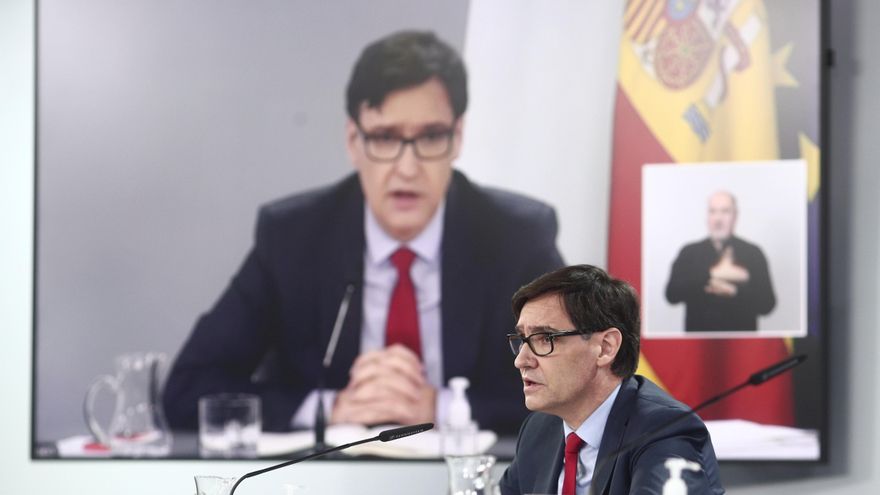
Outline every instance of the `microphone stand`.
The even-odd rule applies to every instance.
[[[325,436],[326,428],[326,416],[324,406],[323,381],[323,377],[319,378],[317,392],[318,402],[315,419],[314,430],[314,442],[313,451],[320,451],[326,448]]]
[[[354,290],[353,284],[349,284],[346,288],[346,291],[340,304],[325,354],[322,363],[322,368],[320,371],[316,390],[318,401],[316,412],[314,428],[315,440],[315,444],[313,448],[313,452],[320,452],[326,449],[325,435],[327,422],[324,404],[324,382],[325,376],[328,372],[338,343],[339,337],[350,303]]]
[[[602,462],[597,464],[597,468],[593,470],[594,480],[596,475],[609,461],[615,460],[612,470],[618,456],[629,451],[654,437],[667,428],[685,419],[700,410],[729,396],[747,386],[757,386],[762,384],[774,377],[787,371],[799,365],[807,359],[807,355],[797,355],[789,358],[766,368],[751,375],[746,381],[731,388],[703,402],[691,409],[684,411],[656,429],[651,430],[637,437],[616,451],[602,459]],[[591,482],[590,493],[596,494],[596,485]]]

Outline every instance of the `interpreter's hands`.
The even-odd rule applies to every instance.
[[[710,268],[710,279],[704,289],[706,293],[727,297],[733,297],[739,292],[736,284],[747,283],[750,277],[748,270],[739,265],[734,262],[732,246],[727,246],[723,250],[717,263]]]
[[[737,287],[735,284],[716,278],[711,278],[703,290],[707,293],[725,297],[734,297],[737,293]]]
[[[435,413],[436,390],[428,384],[425,378],[423,366],[417,355],[404,346],[397,344],[387,348],[362,354],[355,361],[350,371],[350,381],[346,388],[338,394],[331,414],[330,423],[353,423],[370,425],[387,423],[406,424],[413,424],[433,421]]]

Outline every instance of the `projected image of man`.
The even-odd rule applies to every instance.
[[[403,31],[368,44],[353,67],[346,94],[347,121],[342,138],[355,172],[336,183],[269,203],[260,210],[253,247],[216,304],[200,318],[176,360],[164,397],[168,419],[176,428],[196,428],[198,397],[218,391],[256,393],[262,398],[264,430],[284,430],[312,427],[319,398],[315,388],[323,380],[325,408],[330,423],[376,424],[442,422],[450,392],[444,386],[452,376],[466,376],[470,381],[469,397],[475,418],[482,428],[513,432],[526,412],[516,397],[517,379],[508,369],[508,357],[496,344],[514,322],[504,307],[509,294],[533,277],[563,264],[555,243],[557,227],[555,211],[544,203],[513,193],[476,185],[452,167],[461,149],[468,98],[465,67],[458,53],[431,32]],[[339,305],[349,285],[355,290],[330,368],[322,372],[322,362]]]

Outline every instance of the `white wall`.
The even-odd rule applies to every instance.
[[[880,202],[878,198],[880,148],[875,121],[880,117],[880,100],[874,92],[880,87],[880,60],[874,50],[880,39],[872,23],[880,17],[880,5],[872,0],[834,1],[833,33],[839,63],[832,76],[831,153],[828,162],[832,168],[830,229],[830,320],[832,408],[832,462],[828,467],[804,468],[777,467],[756,481],[748,466],[725,466],[723,472],[731,494],[875,493],[880,486],[878,447],[880,439],[875,417],[880,416],[876,358],[880,353],[877,324],[880,320],[877,253],[880,248]],[[0,392],[0,439],[1,493],[79,493],[102,494],[191,493],[190,476],[195,473],[236,474],[262,465],[257,463],[167,462],[62,462],[29,460],[30,423],[33,160],[33,0],[0,0],[0,255],[0,329],[5,337],[0,350]],[[357,464],[317,463],[298,467],[243,489],[240,493],[281,493],[277,486],[283,482],[297,482],[314,488],[309,493],[443,493],[445,468],[438,463],[420,464],[379,463]]]
[[[497,0],[481,0],[471,3],[465,40],[464,56],[469,72],[470,107],[466,117],[465,138],[461,156],[456,165],[476,181],[516,191],[538,198],[555,206],[560,226],[558,245],[566,262],[604,266],[606,262],[610,176],[612,118],[616,84],[617,51],[598,47],[616,47],[620,37],[621,2],[587,2],[580,0],[556,0],[548,2]]]

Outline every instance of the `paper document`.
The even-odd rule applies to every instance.
[[[717,420],[705,422],[711,436],[716,455],[719,460],[818,460],[820,455],[818,435],[816,431],[782,426],[766,425],[743,420]]]

